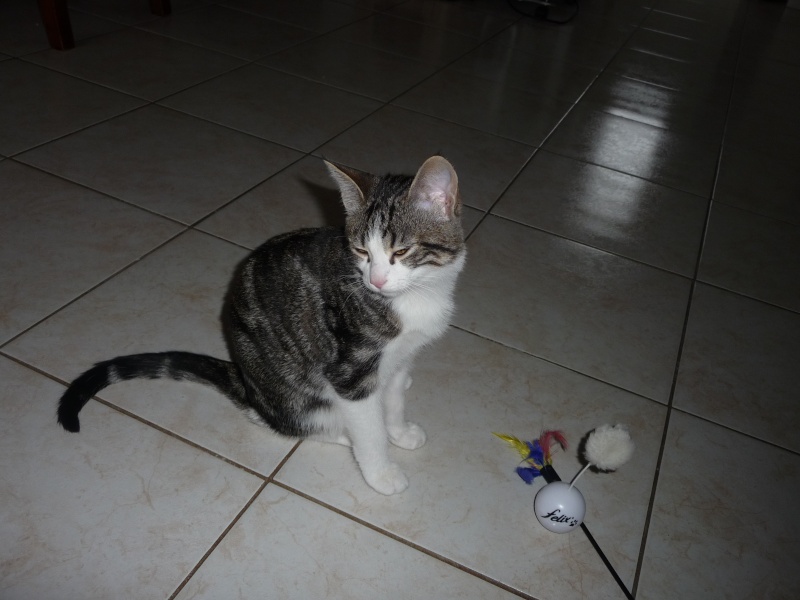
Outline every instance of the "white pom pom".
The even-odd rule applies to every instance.
[[[630,459],[634,450],[634,444],[627,429],[624,425],[603,425],[598,427],[588,436],[585,446],[585,459],[600,470],[609,471],[616,470]]]

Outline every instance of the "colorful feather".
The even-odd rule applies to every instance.
[[[517,474],[521,477],[526,484],[530,485],[536,477],[541,475],[541,471],[533,467],[524,467],[518,466],[515,470]]]
[[[496,433],[494,435],[505,441],[515,449],[519,452],[523,459],[525,459],[529,456],[530,452],[528,445],[524,442],[513,436]]]
[[[542,469],[552,464],[552,456],[553,442],[558,443],[563,449],[567,449],[567,441],[562,432],[553,430],[543,431],[540,438],[530,441],[523,441],[513,436],[497,433],[493,434],[505,441],[521,455],[522,461],[515,471],[527,484],[531,484],[535,478],[541,476]]]
[[[540,444],[539,440],[535,440],[532,442],[526,442],[529,449],[529,453],[525,460],[532,464],[533,464],[540,468],[545,464],[545,454]]]
[[[556,441],[565,451],[568,446],[567,441],[562,432],[555,430],[548,430],[543,432],[539,439],[546,456],[551,456],[552,441]]]

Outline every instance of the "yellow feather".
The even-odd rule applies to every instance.
[[[523,459],[527,459],[530,453],[530,449],[528,447],[524,442],[513,436],[506,435],[493,432],[494,435],[505,441],[515,449],[517,450]]]

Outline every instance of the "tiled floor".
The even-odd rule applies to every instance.
[[[561,428],[573,445],[554,462],[563,478],[578,472],[578,441],[598,424],[627,423],[637,444],[634,459],[614,474],[588,473],[578,484],[588,501],[586,524],[629,593],[640,599],[800,598],[800,17],[800,11],[766,0],[580,0],[580,15],[569,26],[548,25],[519,15],[503,0],[173,0],[173,17],[153,18],[145,0],[70,0],[77,47],[67,52],[49,51],[33,0],[5,0],[0,5],[0,593],[3,599],[173,598],[452,598],[623,599],[626,594],[582,531],[560,536],[541,529],[532,512],[534,491],[515,476],[516,457],[491,431],[533,438],[544,428]],[[419,361],[408,409],[430,439],[418,452],[392,451],[412,480],[405,494],[383,498],[365,486],[346,448],[280,439],[245,420],[230,403],[205,388],[172,382],[133,382],[109,388],[85,408],[81,434],[67,434],[55,424],[54,407],[65,383],[96,361],[128,352],[180,349],[226,356],[218,318],[227,283],[238,261],[269,236],[298,227],[341,222],[341,210],[320,156],[365,170],[411,172],[437,151],[450,158],[460,175],[470,253],[452,330]]]

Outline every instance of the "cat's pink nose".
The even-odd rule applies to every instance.
[[[381,289],[386,283],[387,279],[385,278],[378,277],[374,276],[370,276],[370,283],[376,287],[376,288]]]

